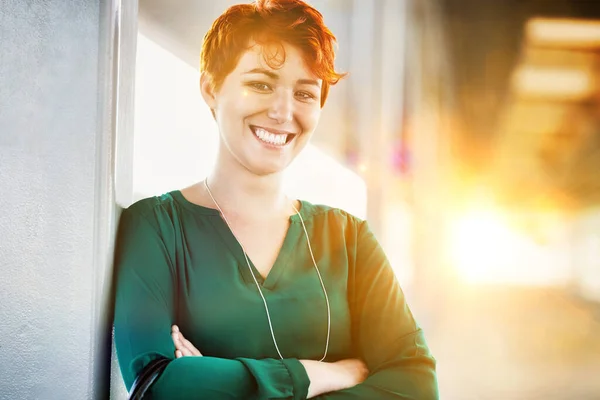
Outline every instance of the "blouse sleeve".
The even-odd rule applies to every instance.
[[[212,357],[185,357],[174,359],[175,348],[170,335],[175,313],[176,289],[174,254],[168,245],[168,233],[160,236],[157,226],[169,226],[168,216],[155,212],[148,218],[133,206],[123,212],[120,223],[115,252],[115,270],[117,274],[114,326],[115,342],[118,360],[126,387],[129,391],[136,376],[150,361],[162,355],[173,360],[152,387],[152,399],[257,399],[278,398],[305,399],[308,391],[309,379],[303,366],[295,359],[278,360],[274,359],[255,360],[251,359],[224,359]]]
[[[435,369],[436,363],[426,343],[423,332],[413,317],[400,286],[382,248],[364,220],[359,226],[354,267],[350,266],[350,304],[353,322],[353,339],[357,354],[364,360],[370,372],[369,377],[361,384],[345,390],[325,394],[316,398],[323,400],[379,399],[386,400],[412,399],[417,400],[435,400],[439,398],[437,381]]]

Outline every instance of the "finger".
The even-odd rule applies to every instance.
[[[186,349],[188,349],[192,354],[196,356],[200,356],[202,355],[199,351],[193,344],[183,337],[182,336],[181,340]]]
[[[183,355],[181,351],[180,350],[176,350],[175,353],[176,358],[180,358],[184,356]]]
[[[179,350],[182,354],[182,356],[193,356],[193,355],[192,351],[184,346],[179,348],[178,347],[178,352]]]
[[[173,331],[171,335],[174,343],[176,347],[176,350],[178,350],[185,356],[202,356],[198,349],[189,341],[184,337],[182,333],[178,331],[178,327],[175,325],[173,325]]]
[[[171,335],[174,345],[175,343],[176,348],[180,348],[184,346],[183,345],[181,342],[180,337],[178,333],[172,333]]]
[[[182,355],[180,356],[188,355],[192,355],[191,351],[186,349],[185,345],[182,343],[180,337],[178,333],[173,333],[172,336],[173,341],[176,348],[175,351],[180,353]]]
[[[179,332],[176,334],[183,347],[184,347],[192,353],[192,355],[199,356],[203,356],[200,352],[191,342],[187,340],[181,332]]]

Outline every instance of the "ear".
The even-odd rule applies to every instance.
[[[200,78],[200,88],[202,96],[214,115],[214,111],[216,107],[216,92],[215,92],[213,80],[209,74],[203,71]]]

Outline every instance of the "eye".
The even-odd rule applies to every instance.
[[[298,91],[300,92],[296,92],[296,95],[300,100],[307,101],[316,99],[316,96],[309,92],[303,91]]]
[[[249,85],[248,86],[260,92],[268,92],[272,91],[272,87],[268,83],[262,82],[251,82],[247,84]]]

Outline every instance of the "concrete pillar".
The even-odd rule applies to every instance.
[[[0,185],[3,193],[0,199],[0,319],[0,399],[108,399],[110,356],[110,323],[112,319],[111,282],[112,249],[117,213],[115,184],[127,197],[127,173],[117,183],[114,178],[117,123],[126,128],[127,113],[119,112],[127,102],[126,91],[119,92],[119,77],[126,84],[128,67],[119,56],[121,6],[119,0],[41,1],[3,0],[0,7]],[[127,131],[123,131],[120,158],[122,170],[128,171]],[[126,2],[129,12],[136,9],[137,1]]]

